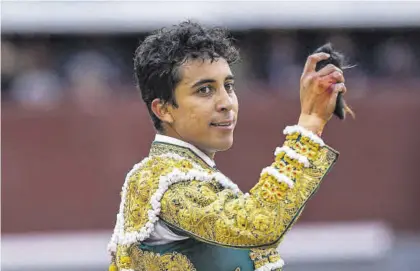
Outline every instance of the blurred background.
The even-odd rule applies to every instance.
[[[274,148],[283,142],[282,128],[296,122],[299,114],[299,79],[306,57],[319,46],[329,41],[357,67],[345,71],[348,103],[356,113],[356,120],[349,118],[344,122],[334,119],[329,123],[324,136],[327,143],[341,153],[338,162],[304,212],[300,220],[279,248],[285,262],[287,271],[322,270],[404,271],[419,270],[420,262],[420,135],[420,66],[420,2],[389,1],[295,2],[244,2],[234,1],[178,2],[174,1],[142,2],[36,2],[1,1],[1,51],[2,183],[1,264],[4,271],[36,270],[59,271],[75,270],[88,271],[106,270],[108,263],[106,248],[114,224],[125,174],[147,154],[154,132],[146,109],[134,85],[132,60],[135,49],[145,36],[154,29],[192,19],[211,26],[222,26],[230,29],[241,51],[242,61],[233,67],[241,109],[233,149],[217,155],[216,161],[223,172],[247,191],[256,182],[261,169],[271,162]]]

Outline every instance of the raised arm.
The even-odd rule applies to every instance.
[[[277,243],[293,223],[309,199],[317,189],[322,179],[336,160],[338,153],[323,145],[322,141],[310,132],[298,126],[286,128],[287,138],[283,146],[275,150],[275,160],[270,166],[263,169],[258,183],[251,189],[249,194],[236,194],[232,189],[224,188],[212,182],[204,182],[193,180],[187,180],[172,185],[163,196],[161,203],[161,209],[160,218],[175,229],[206,242],[235,247],[258,247],[271,245]]]
[[[235,247],[258,247],[276,244],[297,218],[310,197],[314,194],[323,178],[337,159],[338,153],[324,145],[323,141],[316,135],[321,135],[324,127],[330,118],[335,107],[336,97],[339,92],[345,92],[344,79],[341,70],[331,65],[315,73],[316,62],[328,58],[327,54],[321,53],[309,56],[301,80],[301,114],[298,125],[285,128],[286,140],[282,147],[276,149],[274,163],[262,170],[260,179],[248,194],[235,194],[234,190],[227,188],[223,188],[212,182],[202,182],[192,179],[187,179],[172,185],[165,193],[161,201],[161,209],[160,218],[172,227],[184,233],[206,242]]]

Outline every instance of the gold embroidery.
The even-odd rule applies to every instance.
[[[250,192],[250,196],[245,196],[241,193],[235,195],[231,190],[225,189],[216,181],[208,182],[202,182],[195,180],[187,180],[171,185],[162,197],[160,218],[180,230],[190,234],[205,242],[226,246],[241,247],[258,247],[278,243],[281,238],[290,228],[296,220],[310,196],[314,193],[323,177],[338,157],[335,152],[325,147],[313,155],[317,160],[311,160],[312,164],[310,168],[299,168],[300,164],[286,157],[282,157],[281,161],[292,165],[293,169],[297,174],[295,185],[291,190],[286,184],[280,183],[272,176],[264,174],[258,183]],[[151,152],[151,159],[142,167],[129,176],[124,213],[124,232],[138,231],[149,221],[148,212],[151,208],[150,199],[158,189],[160,176],[167,174],[175,168],[185,172],[193,168],[193,162],[201,166],[204,172],[211,173],[216,171],[189,150],[184,148],[165,144],[153,144]],[[181,258],[186,256],[173,254],[157,260],[152,257],[164,257],[157,254],[142,252],[134,252],[127,256],[129,248],[119,245],[115,256],[118,267],[128,269],[133,266],[139,270],[145,270],[136,266],[146,264],[142,259],[149,260],[147,270],[159,270],[164,262],[168,266],[173,259],[178,259],[174,262],[185,263]],[[156,156],[168,153],[175,153],[187,159],[180,160]],[[258,265],[263,265],[275,260],[277,255],[271,255],[258,261]],[[178,270],[179,265],[173,265],[170,270]],[[287,144],[293,145],[292,139],[288,139]],[[310,150],[317,147],[308,146]],[[304,141],[299,138],[299,144]],[[273,165],[280,161],[276,160]],[[285,167],[280,164],[279,168]]]
[[[111,262],[110,267],[109,265],[108,271],[118,271],[118,268],[115,262],[113,262],[115,261]]]
[[[124,212],[125,222],[125,232],[138,231],[149,221],[148,212],[151,208],[150,199],[157,190],[159,186],[159,177],[172,171],[173,168],[178,168],[185,171],[192,169],[192,163],[187,160],[178,160],[167,158],[157,157],[153,157],[145,166],[132,174],[129,178],[127,193]]]
[[[266,182],[262,185],[261,190],[261,194],[265,200],[271,203],[277,202],[282,198],[284,197],[286,192],[289,188],[287,184],[285,183],[281,183],[279,184],[277,180],[272,176],[267,174],[267,176],[263,176],[266,178]]]
[[[251,190],[249,198],[242,195],[235,196],[227,189],[223,190],[212,184],[195,181],[178,183],[171,186],[165,194],[161,201],[161,218],[173,226],[201,240],[214,244],[237,247],[256,247],[277,243],[295,220],[308,199],[314,193],[323,177],[336,159],[336,155],[327,148],[322,148],[317,155],[317,160],[313,161],[312,167],[304,169],[296,182],[295,186],[291,189],[278,182],[271,176],[267,174],[263,175],[258,184]]]
[[[281,258],[276,249],[277,248],[266,248],[264,249],[251,249],[249,254],[250,258],[254,263],[254,268],[256,269],[261,267],[269,263],[273,263],[277,262],[281,260]],[[277,270],[282,270],[280,269],[274,269]]]
[[[295,188],[300,192],[295,195],[289,194],[285,202],[291,202],[289,201],[294,200],[299,196],[301,202],[308,194],[309,196],[313,195],[317,187],[313,185],[312,179],[317,179],[321,180],[328,172],[332,165],[334,164],[338,157],[338,152],[327,146],[321,149],[317,160],[315,160],[310,168],[305,168],[302,178],[297,182],[295,184]],[[296,214],[289,226],[284,232],[282,237],[278,243],[280,243],[286,234],[292,227],[295,224],[302,213],[304,208],[304,204],[299,211],[297,208],[293,208],[292,205],[289,205],[291,208],[289,212]]]
[[[119,270],[120,269],[130,269],[132,265],[132,262],[129,253],[129,246],[123,245],[119,245],[117,248],[116,254],[114,259],[115,263]]]
[[[132,262],[132,269],[136,271],[196,271],[193,265],[188,259],[185,255],[176,252],[162,255],[155,253],[142,250],[135,246],[130,251]]]
[[[317,155],[319,150],[320,150],[320,145],[315,143],[312,141],[307,137],[303,136],[296,132],[297,133],[290,134],[286,136],[286,140],[284,144],[284,145],[289,147],[293,149],[300,154],[305,156],[310,160],[308,161],[313,161],[317,159]]]
[[[204,169],[212,171],[215,170],[211,167],[203,160],[193,152],[187,148],[171,144],[154,142],[150,151],[150,155],[152,156],[156,156],[169,153],[173,153],[194,162],[198,164]]]
[[[299,163],[298,166],[294,160],[293,162],[285,156],[283,154],[283,159],[279,159],[277,158],[273,165],[279,172],[279,173],[283,174],[293,181],[294,182],[296,182],[296,180],[302,173],[303,167]]]

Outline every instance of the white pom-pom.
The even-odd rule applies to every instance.
[[[322,148],[325,144],[321,138],[312,132],[298,125],[293,125],[295,126],[288,126],[284,129],[283,133],[286,135],[292,134],[295,133],[299,133],[304,136],[309,138],[309,139],[315,143],[320,145]]]
[[[303,167],[309,167],[310,165],[308,158],[303,155],[297,153],[297,152],[290,148],[286,146],[282,146],[284,147],[277,147],[275,151],[275,156],[279,155],[282,151],[283,152],[290,158],[296,160],[302,164],[305,166]]]
[[[287,184],[290,188],[293,188],[294,184],[294,182],[289,178],[286,175],[282,174],[272,167],[267,167],[263,169],[261,173],[261,176],[266,173],[276,178],[276,180],[280,183],[282,182]]]

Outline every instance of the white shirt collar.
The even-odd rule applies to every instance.
[[[208,156],[203,152],[193,145],[184,141],[171,137],[165,135],[157,134],[156,133],[155,140],[153,141],[158,142],[167,143],[171,144],[176,145],[190,149],[192,151],[208,164],[211,168],[215,166],[215,162]]]

